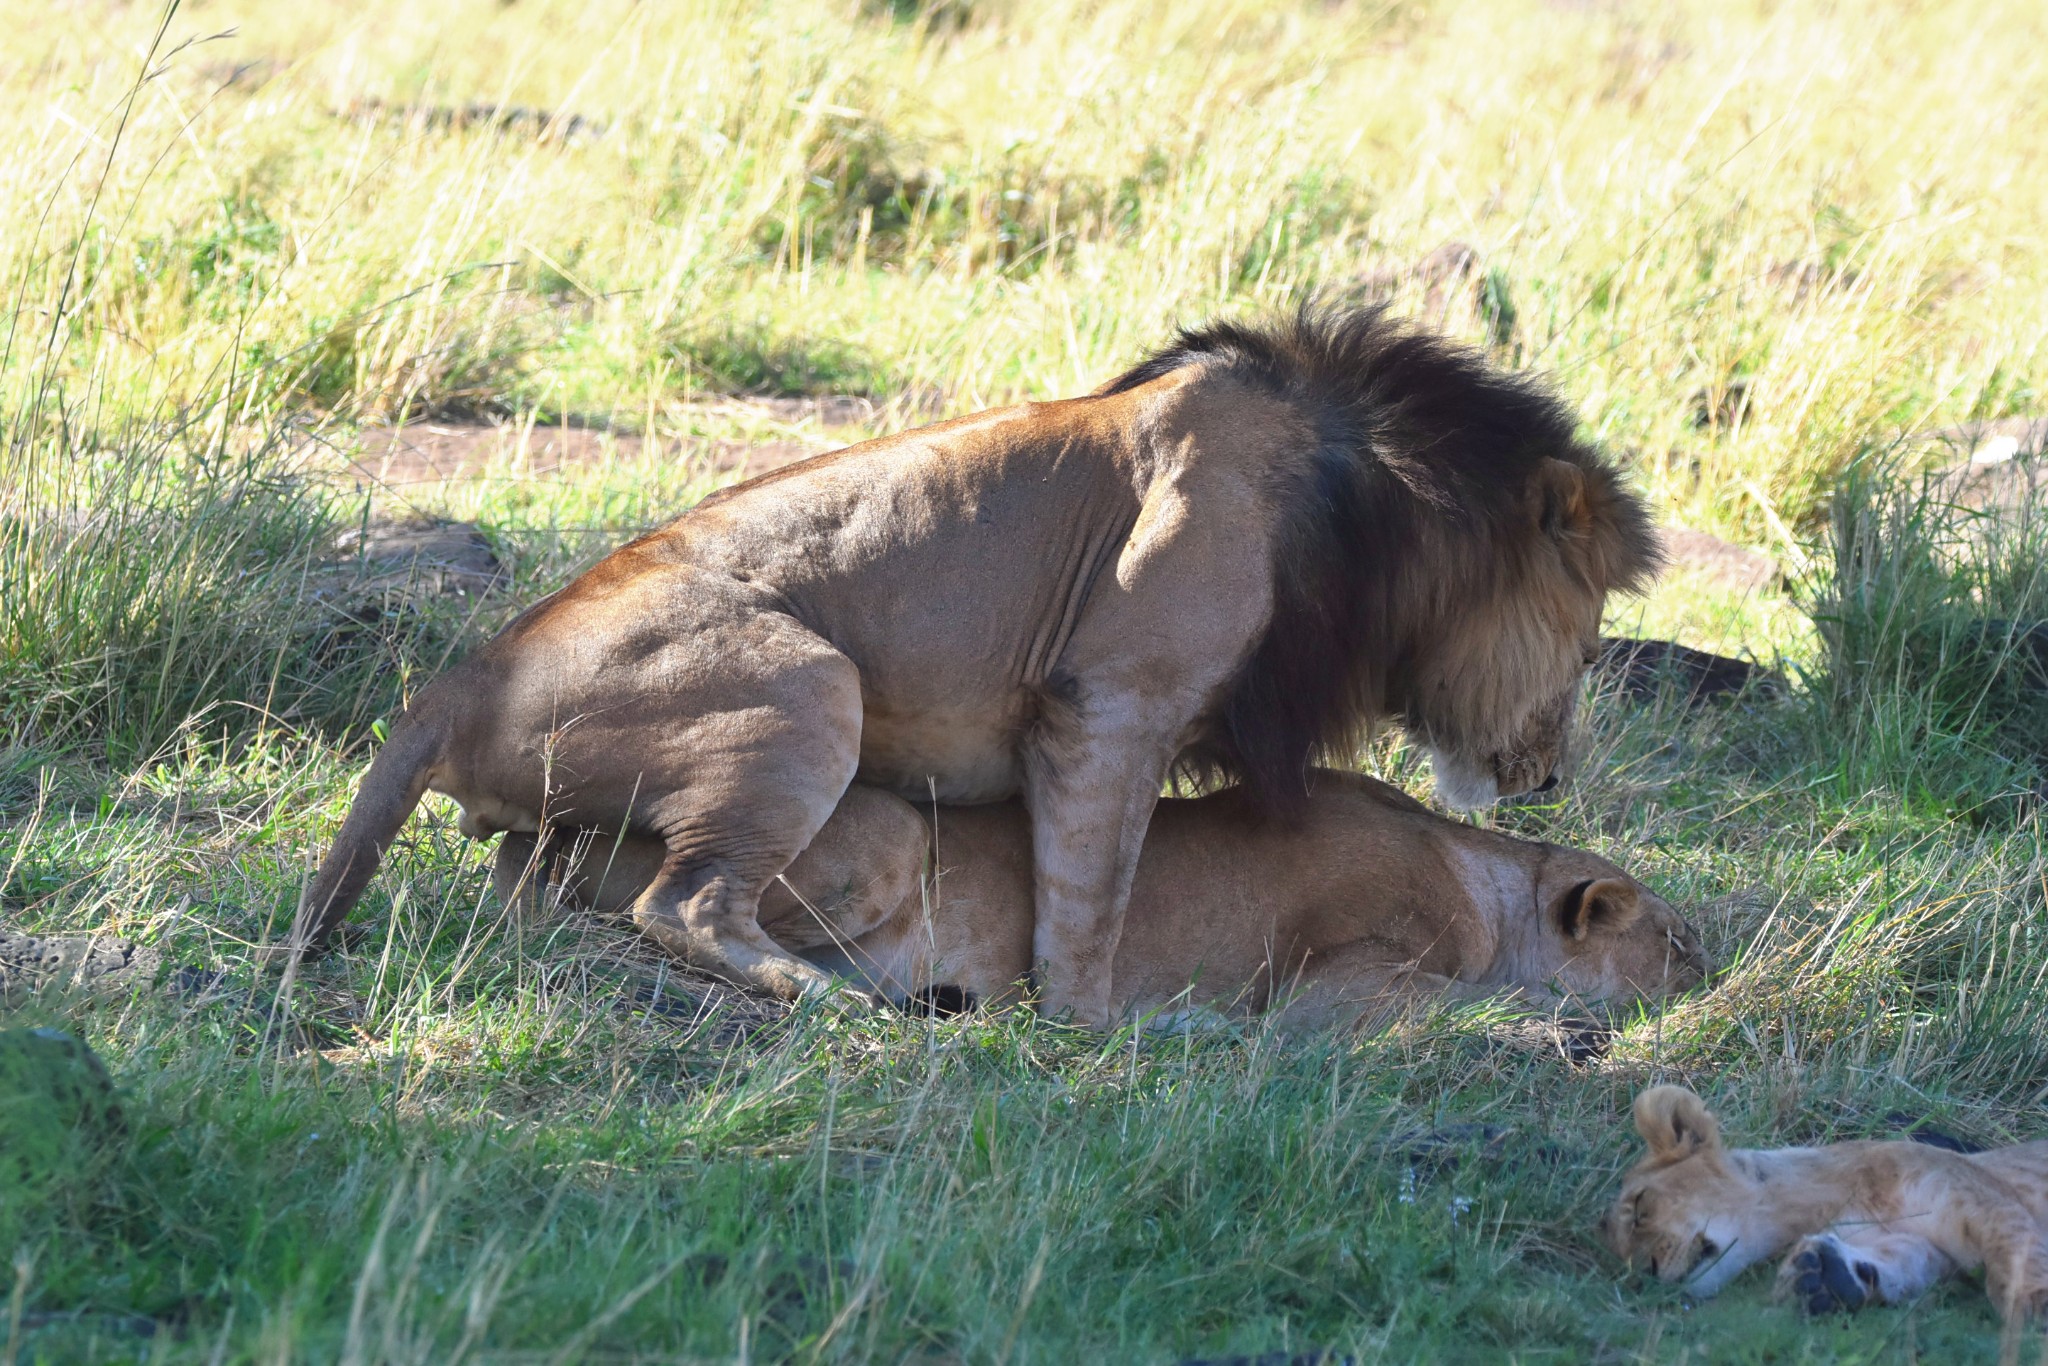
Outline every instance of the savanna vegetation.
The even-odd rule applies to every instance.
[[[1151,1362],[1325,1349],[1361,1360],[1966,1361],[2002,1345],[1977,1286],[1845,1322],[1804,1322],[1755,1276],[1706,1306],[1627,1277],[1596,1244],[1592,1222],[1632,1150],[1627,1098],[1656,1078],[1693,1084],[1743,1143],[1890,1135],[1921,1122],[1982,1142],[2048,1135],[2048,595],[2038,503],[1991,508],[1932,472],[1969,456],[1976,425],[2048,412],[2048,15],[2023,0],[1626,4],[1317,0],[766,0],[765,4],[398,0],[280,5],[0,4],[0,932],[119,937],[158,967],[97,991],[9,983],[0,1021],[71,1030],[107,1059],[121,1110],[55,1163],[0,1170],[0,1360]],[[1688,912],[1725,969],[1711,992],[1623,1026],[1598,1052],[1505,1007],[1449,1011],[1360,1037],[1086,1035],[1023,1017],[790,1014],[666,968],[625,930],[572,917],[508,917],[445,805],[421,811],[357,916],[361,937],[281,991],[253,959],[281,930],[375,736],[414,684],[608,547],[734,478],[748,449],[809,450],[1016,398],[1084,392],[1182,322],[1291,305],[1373,297],[1552,378],[1670,520],[1771,557],[1761,581],[1684,563],[1610,626],[1759,659],[1787,684],[1698,708],[1593,689],[1579,774],[1558,799],[1481,818],[1614,857]],[[374,557],[377,529],[424,518],[472,526],[490,570],[455,577]],[[494,429],[474,462],[397,477],[369,456],[417,433]],[[1358,761],[1428,797],[1428,769],[1390,735]],[[534,454],[552,431],[592,454],[552,466]]]

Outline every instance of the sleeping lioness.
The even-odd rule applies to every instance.
[[[1204,1006],[1248,1014],[1279,1007],[1289,1029],[1347,1024],[1425,996],[1477,999],[1514,991],[1535,1004],[1642,1002],[1701,983],[1708,963],[1696,935],[1669,905],[1613,865],[1589,853],[1483,831],[1436,815],[1395,789],[1363,776],[1316,770],[1302,823],[1260,822],[1239,791],[1159,802],[1147,833],[1111,982],[1119,1012],[1171,1011]],[[1032,964],[1032,872],[1029,821],[1018,803],[939,808],[936,824],[900,798],[856,784],[807,850],[763,900],[762,925],[787,949],[893,999],[925,998],[941,987],[996,1005],[1016,999]],[[557,841],[554,849],[581,843],[581,856],[535,858],[535,838],[507,835],[495,877],[508,902],[531,884],[551,882],[570,899],[609,914],[625,911],[660,866],[662,846],[648,839]]]
[[[1717,1121],[1693,1091],[1670,1085],[1648,1089],[1634,1101],[1634,1122],[1649,1151],[1628,1174],[1600,1229],[1609,1246],[1626,1261],[1647,1263],[1652,1274],[1701,1296],[1713,1295],[1749,1266],[1783,1255],[1776,1278],[1779,1294],[1795,1294],[1809,1312],[1852,1309],[1913,1300],[1949,1273],[1982,1265],[1990,1298],[2007,1318],[2035,1317],[2048,1308],[2048,1142],[2036,1141],[1968,1155],[1913,1141],[1851,1141],[1815,1148],[1731,1149],[1724,1146]]]

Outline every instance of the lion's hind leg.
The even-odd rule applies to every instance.
[[[1506,988],[1473,984],[1390,959],[1389,950],[1378,944],[1356,942],[1315,957],[1291,977],[1275,985],[1271,1015],[1278,1030],[1291,1034],[1382,1024],[1407,1011],[1438,1001],[1473,1002],[1508,993]]]
[[[1782,1262],[1777,1277],[1777,1294],[1795,1298],[1806,1313],[1852,1312],[1874,1304],[1898,1304],[1917,1298],[1956,1266],[1931,1240],[1915,1234],[1887,1231],[1875,1224],[1846,1222],[1797,1242]]]
[[[657,839],[665,851],[657,873],[632,906],[632,919],[650,939],[700,969],[787,1000],[838,995],[843,986],[775,941],[758,919],[762,895],[824,828],[856,773],[862,720],[861,676],[851,660],[790,619],[762,613],[734,636],[717,693],[692,697],[694,713],[659,726],[651,719],[640,723],[655,731],[636,782],[630,826]]]

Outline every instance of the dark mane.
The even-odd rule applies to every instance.
[[[1270,626],[1194,744],[1182,756],[1178,776],[1200,788],[1240,782],[1266,807],[1284,814],[1300,809],[1308,767],[1320,759],[1349,762],[1377,719],[1402,711],[1406,699],[1389,695],[1390,681],[1411,675],[1419,618],[1439,621],[1527,572],[1536,522],[1527,502],[1531,480],[1545,456],[1579,465],[1618,541],[1606,558],[1606,588],[1633,588],[1654,571],[1658,555],[1647,515],[1595,450],[1578,440],[1575,414],[1533,379],[1498,370],[1475,351],[1392,319],[1383,308],[1324,310],[1311,305],[1268,325],[1217,323],[1189,331],[1097,392],[1117,394],[1193,365],[1281,398],[1309,419],[1315,447],[1275,466],[1273,496],[1282,513],[1274,563],[1275,602]]]

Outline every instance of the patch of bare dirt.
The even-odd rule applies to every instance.
[[[1781,570],[1773,558],[1761,552],[1731,543],[1707,533],[1680,527],[1665,527],[1660,532],[1666,557],[1673,568],[1699,573],[1739,591],[1757,591],[1772,588],[1781,579]]]
[[[338,118],[392,122],[410,131],[475,130],[526,135],[538,141],[564,143],[601,138],[608,129],[605,123],[574,113],[515,105],[480,103],[456,105],[384,100],[373,96],[358,99],[337,114]]]
[[[720,399],[694,407],[693,411],[755,436],[658,435],[652,441],[643,434],[583,423],[555,424],[434,419],[368,426],[347,440],[326,439],[308,453],[313,468],[336,471],[359,482],[391,489],[483,477],[486,471],[517,476],[545,476],[571,468],[639,460],[650,455],[701,462],[707,470],[751,477],[862,439],[885,410],[871,399],[829,394],[818,397]]]
[[[511,469],[522,475],[551,475],[569,467],[642,459],[648,440],[637,434],[571,426],[496,426],[482,422],[409,422],[404,426],[363,427],[359,445],[343,467],[346,477],[388,489],[482,477],[483,471]],[[685,443],[682,453],[704,459],[711,469],[759,475],[828,448],[794,440],[770,440],[756,444],[732,439]]]
[[[2014,458],[2038,455],[2048,448],[2048,416],[2011,416],[1925,431],[1917,439],[1945,446],[1961,457],[1979,465],[1995,465]]]

